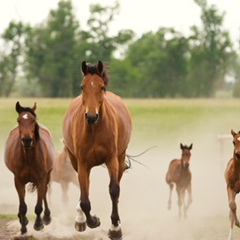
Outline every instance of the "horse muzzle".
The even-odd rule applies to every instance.
[[[235,155],[236,159],[239,160],[240,160],[240,152],[236,152]]]
[[[189,167],[189,163],[184,163],[184,167],[187,168]]]
[[[21,141],[22,144],[24,148],[30,148],[31,147],[33,143],[33,139],[30,137],[24,137],[26,138],[22,138]]]
[[[96,124],[98,122],[99,118],[99,114],[93,114],[95,115],[87,113],[85,115],[87,122],[87,123],[93,125],[91,124]]]

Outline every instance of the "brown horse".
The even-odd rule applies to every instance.
[[[92,167],[106,163],[110,178],[109,191],[112,202],[112,207],[111,220],[112,224],[108,234],[110,239],[122,239],[122,233],[120,223],[120,219],[118,211],[118,203],[120,192],[120,181],[126,167],[125,162],[126,150],[129,144],[132,127],[132,122],[130,113],[123,101],[120,97],[106,90],[109,78],[102,62],[100,61],[95,65],[88,64],[84,61],[82,64],[83,80],[81,86],[82,94],[73,101],[66,113],[63,123],[63,136],[73,167],[78,173],[78,177],[81,191],[80,198],[80,202],[77,207],[78,215],[76,219],[75,228],[79,231],[84,231],[87,223],[88,227],[93,228],[100,226],[100,221],[98,217],[91,215],[91,206],[89,198],[89,176]]]
[[[232,232],[234,223],[237,227],[240,227],[240,223],[236,213],[237,207],[235,200],[236,195],[240,192],[240,131],[237,133],[232,130],[231,129],[231,133],[233,137],[233,141],[234,147],[233,156],[228,163],[225,172],[225,178],[227,186],[227,190],[229,206],[230,210],[230,219],[231,225],[228,240],[232,240]]]
[[[189,168],[189,164],[191,155],[192,143],[190,146],[184,145],[183,146],[181,142],[180,147],[182,151],[182,155],[181,159],[175,159],[170,162],[168,170],[166,176],[166,181],[170,188],[170,191],[168,203],[168,207],[169,211],[171,208],[171,204],[172,192],[175,182],[178,198],[179,216],[181,219],[182,215],[182,204],[184,208],[184,217],[186,218],[187,214],[187,210],[190,205],[192,202],[191,178],[191,172]],[[189,192],[188,193],[188,202],[189,203],[185,204],[185,191]]]
[[[51,173],[51,183],[54,182],[59,183],[61,187],[62,191],[62,197],[64,205],[68,204],[68,192],[69,184],[72,183],[77,186],[79,186],[77,175],[71,164],[67,150],[65,146],[61,152],[56,153],[56,157],[54,163],[53,169]],[[51,192],[52,191],[49,191],[49,196]]]
[[[21,226],[21,235],[27,232],[26,224],[28,224],[28,220],[26,216],[27,210],[27,206],[25,202],[25,185],[28,183],[32,184],[28,188],[32,191],[37,190],[37,202],[35,208],[36,219],[34,226],[35,230],[41,230],[43,227],[51,222],[50,212],[46,198],[47,186],[49,182],[51,170],[52,170],[55,153],[52,137],[48,129],[44,126],[37,123],[35,109],[36,111],[36,102],[33,107],[34,108],[22,107],[17,101],[16,106],[16,110],[19,115],[17,119],[18,125],[11,132],[6,142],[5,151],[5,162],[7,167],[14,175],[14,182],[19,198],[19,210],[18,215]],[[45,208],[43,218],[40,217],[43,210],[42,205],[44,201]]]

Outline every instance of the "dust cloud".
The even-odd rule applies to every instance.
[[[128,154],[137,154],[145,150],[155,142],[155,147],[136,159],[147,167],[133,161],[132,166],[124,175],[121,182],[121,191],[119,209],[124,240],[192,240],[199,239],[204,240],[227,239],[228,232],[230,224],[228,220],[228,208],[226,186],[224,179],[224,169],[232,154],[232,145],[231,140],[227,140],[221,145],[217,137],[217,132],[202,131],[201,127],[197,129],[190,129],[188,133],[179,135],[172,140],[166,136],[162,136],[158,139],[134,143],[134,135],[128,150]],[[82,236],[82,239],[108,239],[107,234],[110,225],[111,203],[108,191],[109,178],[106,167],[95,167],[91,173],[90,197],[92,208],[92,213],[101,218],[101,226],[96,229],[88,229],[83,233],[77,233],[74,228],[76,213],[75,209],[79,198],[79,189],[73,185],[70,185],[69,194],[69,201],[67,205],[62,204],[62,195],[60,187],[57,183],[53,183],[50,206],[52,214],[52,223],[40,232],[34,231],[32,226],[35,218],[34,207],[36,200],[36,193],[27,192],[26,202],[28,206],[28,215],[34,216],[28,226],[28,232],[36,237],[44,239],[49,234],[58,238],[73,239],[72,236]],[[170,161],[174,158],[179,158],[181,153],[179,143],[188,144],[193,143],[190,167],[193,177],[192,182],[193,202],[188,211],[188,217],[185,221],[178,218],[177,195],[174,187],[171,211],[167,210],[167,204],[169,192],[168,186],[165,182],[165,175]],[[6,167],[3,160],[3,149],[1,149],[2,162],[1,160],[0,189],[1,193],[0,208],[1,214],[17,214],[18,208],[18,197],[13,182],[13,175]],[[20,229],[20,224],[17,220],[9,222],[9,228]],[[237,236],[239,231],[235,230]]]

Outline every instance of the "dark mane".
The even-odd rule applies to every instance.
[[[36,113],[31,109],[33,108],[27,107],[21,107],[21,112],[29,112],[36,117]]]
[[[87,66],[87,71],[85,75],[88,73],[93,74],[91,75],[96,74],[102,78],[104,82],[105,86],[107,86],[110,80],[105,64],[104,67],[103,71],[101,74],[98,70],[97,65],[93,65],[88,63]]]

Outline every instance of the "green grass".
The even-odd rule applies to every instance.
[[[230,133],[231,128],[235,129],[236,131],[240,129],[240,100],[236,99],[150,99],[125,99],[126,104],[128,105],[133,117],[133,125],[132,144],[144,141],[150,145],[160,141],[170,141],[177,136],[183,135],[197,129],[204,131],[205,128],[207,132],[212,131],[213,134],[224,133]],[[42,123],[48,127],[52,133],[56,144],[56,149],[62,148],[59,140],[62,135],[62,122],[64,114],[72,99],[47,99],[41,98],[37,99],[24,98],[20,99],[0,99],[0,112],[1,110],[0,125],[1,143],[3,143],[11,129],[16,125],[17,114],[15,110],[15,102],[20,100],[20,104],[24,106],[33,106],[34,102],[37,102],[37,111],[38,121]]]

